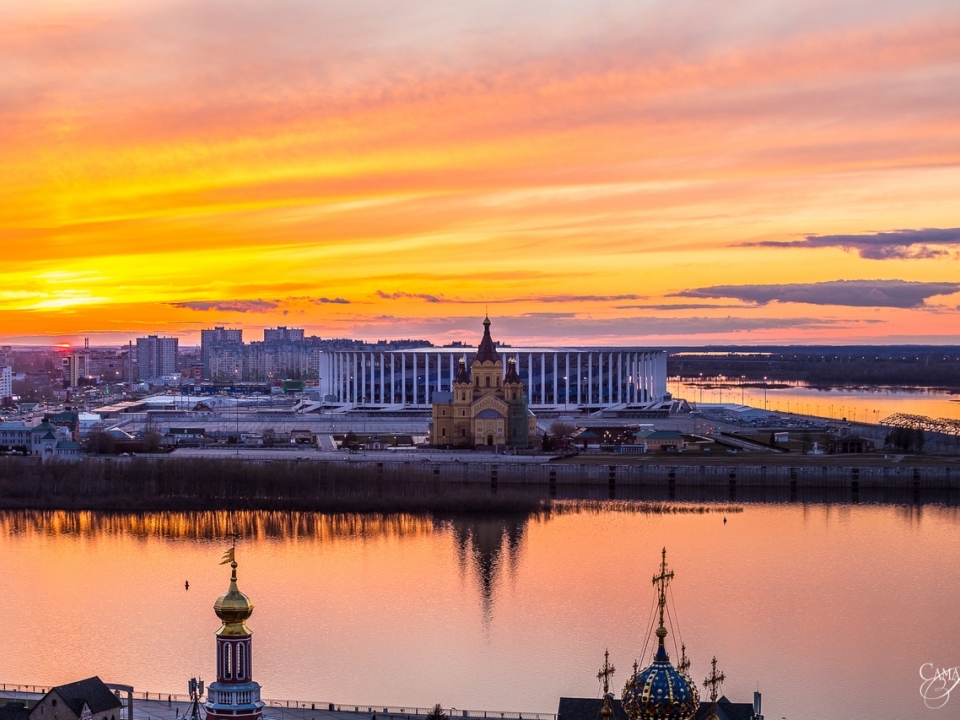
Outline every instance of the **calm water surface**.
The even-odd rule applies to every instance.
[[[67,513],[0,513],[0,603],[4,609],[4,651],[0,656],[3,682],[60,683],[95,674],[145,690],[183,692],[189,676],[214,677],[214,599],[227,588],[228,569],[217,564],[233,521],[246,533],[238,551],[240,587],[253,599],[254,671],[267,697],[345,703],[410,705],[555,712],[560,695],[597,696],[596,671],[609,647],[618,690],[641,651],[653,601],[651,581],[664,545],[676,574],[673,592],[678,627],[693,662],[692,675],[703,679],[715,654],[727,678],[723,693],[746,702],[759,685],[767,718],[934,718],[919,696],[920,665],[960,666],[960,514],[955,508],[835,505],[744,505],[741,512],[643,513],[619,505],[502,519],[443,520],[252,513],[234,517],[216,513],[125,516]],[[960,694],[938,715],[960,717]]]
[[[939,418],[960,419],[960,395],[933,388],[903,387],[885,387],[855,388],[850,387],[816,388],[797,383],[781,388],[768,388],[765,396],[763,388],[740,387],[738,381],[728,379],[724,382],[707,378],[701,383],[696,380],[671,377],[667,387],[675,396],[684,398],[693,403],[742,403],[755,407],[776,411],[797,413],[837,419],[846,418],[851,421],[876,423],[894,413],[906,413]]]

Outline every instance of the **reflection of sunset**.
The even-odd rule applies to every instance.
[[[723,693],[748,700],[759,682],[768,716],[814,716],[855,715],[916,717],[917,670],[922,662],[950,663],[960,625],[952,604],[960,585],[960,517],[954,507],[745,505],[742,512],[631,512],[569,509],[528,519],[464,519],[434,522],[409,518],[299,517],[288,524],[272,513],[239,515],[245,531],[263,533],[238,545],[240,585],[257,607],[250,622],[257,644],[257,675],[267,698],[298,698],[320,702],[427,705],[436,701],[462,708],[553,711],[560,694],[594,696],[597,659],[609,647],[612,662],[627,669],[640,652],[652,602],[651,578],[665,544],[677,576],[673,585],[675,630],[667,644],[683,637],[697,678],[715,653],[728,676]],[[211,603],[225,590],[228,574],[218,564],[230,526],[225,513],[101,518],[84,513],[7,513],[0,516],[4,583],[0,588],[10,646],[30,649],[7,658],[6,681],[57,682],[93,674],[153,691],[178,691],[184,678],[209,673],[216,620]]]
[[[0,535],[19,535],[24,534],[75,535],[95,539],[103,536],[120,535],[144,538],[148,537],[187,540],[228,541],[235,532],[247,540],[276,539],[295,542],[302,540],[324,541],[337,538],[393,536],[402,537],[433,532],[431,520],[410,515],[394,515],[324,514],[290,511],[255,511],[155,512],[136,514],[112,514],[84,511],[22,511],[0,513]]]
[[[956,106],[958,14],[952,5],[925,1],[894,7],[857,0],[844,13],[824,12],[811,0],[774,10],[755,0],[737,8],[619,2],[509,5],[494,11],[467,4],[420,3],[416,8],[376,0],[362,16],[334,3],[282,3],[270,9],[208,0],[190,4],[91,2],[77,5],[41,0],[0,9],[0,63],[4,79],[0,145],[1,326],[5,336],[22,339],[84,336],[114,341],[153,330],[194,340],[199,327],[228,323],[254,328],[294,322],[322,335],[409,336],[460,340],[485,305],[503,319],[504,337],[516,342],[661,338],[843,341],[894,336],[938,338],[956,312],[957,294],[931,294],[918,305],[887,298],[858,306],[747,302],[715,296],[693,303],[676,294],[713,286],[850,280],[955,281],[958,237],[923,232],[960,226],[954,202],[960,146]],[[919,241],[867,251],[850,241],[823,242],[822,237],[871,237],[915,229]]]

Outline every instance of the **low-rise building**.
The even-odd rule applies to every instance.
[[[864,437],[848,435],[838,437],[829,439],[826,444],[826,448],[827,454],[855,454],[871,452],[875,445],[874,440]]]
[[[678,451],[686,448],[686,443],[681,433],[675,430],[654,430],[640,434],[639,440],[645,444],[649,452],[668,451]]]
[[[30,711],[29,720],[121,720],[122,702],[97,676],[83,680],[51,688]]]

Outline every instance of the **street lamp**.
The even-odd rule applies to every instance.
[[[766,387],[767,382],[767,378],[765,375],[763,379],[764,381],[764,408],[766,411],[767,407],[767,385]]]

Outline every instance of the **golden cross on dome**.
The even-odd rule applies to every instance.
[[[677,666],[677,670],[679,674],[685,677],[688,677],[691,663],[685,652],[685,644],[682,644],[681,649],[681,658]]]
[[[605,720],[608,720],[612,714],[612,709],[610,705],[609,679],[615,672],[615,668],[609,664],[609,651],[605,650],[604,659],[604,665],[598,673],[597,678],[603,682],[604,698],[601,714]]]
[[[659,575],[654,576],[652,582],[654,586],[659,585],[658,591],[659,613],[659,621],[660,627],[664,627],[664,613],[666,605],[666,590],[670,582],[674,577],[674,573],[672,570],[668,571],[665,558],[666,554],[665,546],[662,551],[662,561]]]
[[[615,667],[609,664],[609,653],[607,649],[604,656],[605,660],[603,666],[597,675],[598,680],[602,681],[605,696],[609,691],[609,679],[615,672]]]
[[[717,658],[714,656],[711,663],[712,667],[710,676],[705,679],[704,684],[705,689],[709,689],[711,702],[716,703],[718,695],[718,690],[726,678],[723,672],[717,673]]]

